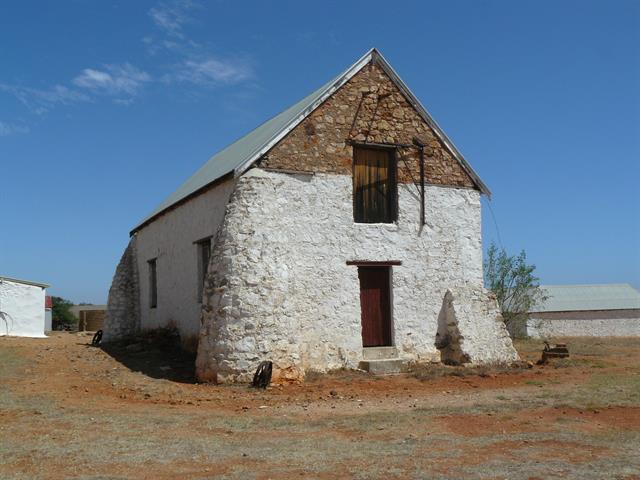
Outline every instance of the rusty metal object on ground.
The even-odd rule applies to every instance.
[[[544,342],[545,345],[542,354],[542,359],[537,363],[546,363],[549,359],[558,358],[569,358],[569,351],[566,343],[558,343],[552,346],[548,342]]]
[[[272,365],[273,365],[271,361],[262,361],[259,365],[255,373],[253,378],[252,387],[266,389],[269,384],[270,384],[272,375]]]
[[[91,344],[93,346],[98,346],[102,340],[103,332],[102,330],[97,330],[92,339]]]

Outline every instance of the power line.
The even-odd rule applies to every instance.
[[[500,232],[496,218],[496,217],[493,210],[491,205],[492,201],[489,199],[487,199],[487,204],[489,208],[492,217],[500,247],[504,250],[504,246],[502,242]]]

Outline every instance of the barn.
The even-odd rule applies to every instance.
[[[387,373],[411,362],[447,361],[480,363],[510,361],[518,358],[492,296],[482,287],[481,195],[491,195],[488,188],[379,51],[373,49],[320,88],[216,154],[130,232],[130,240],[115,273],[109,295],[104,342],[112,341],[142,330],[175,325],[185,347],[197,350],[196,373],[201,381],[230,382],[247,380],[261,360],[273,360],[275,378],[300,379],[307,372],[356,367]]]
[[[45,306],[46,289],[49,285],[42,283],[8,277],[0,275],[0,335],[35,337],[45,337],[45,330],[50,329],[50,325],[46,325]]]
[[[589,336],[613,336],[620,337],[631,336],[640,337],[640,292],[628,284],[588,284],[586,285],[551,285],[541,286],[543,294],[547,299],[530,312],[526,325],[525,335],[538,338]]]

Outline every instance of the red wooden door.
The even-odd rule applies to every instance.
[[[391,340],[390,267],[358,267],[358,272],[360,283],[360,291],[362,338],[364,347],[383,346],[391,346]]]

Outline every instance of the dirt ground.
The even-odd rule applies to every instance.
[[[194,479],[217,478],[260,479],[317,478],[451,479],[470,478],[513,479],[640,479],[640,339],[566,339],[573,356],[550,365],[504,371],[437,366],[401,376],[373,377],[363,373],[343,372],[312,378],[303,385],[281,385],[258,391],[242,386],[199,385],[192,380],[193,358],[157,338],[104,349],[90,346],[90,335],[58,332],[48,339],[0,338],[0,479]],[[528,340],[516,343],[523,360],[539,359],[542,342]]]

